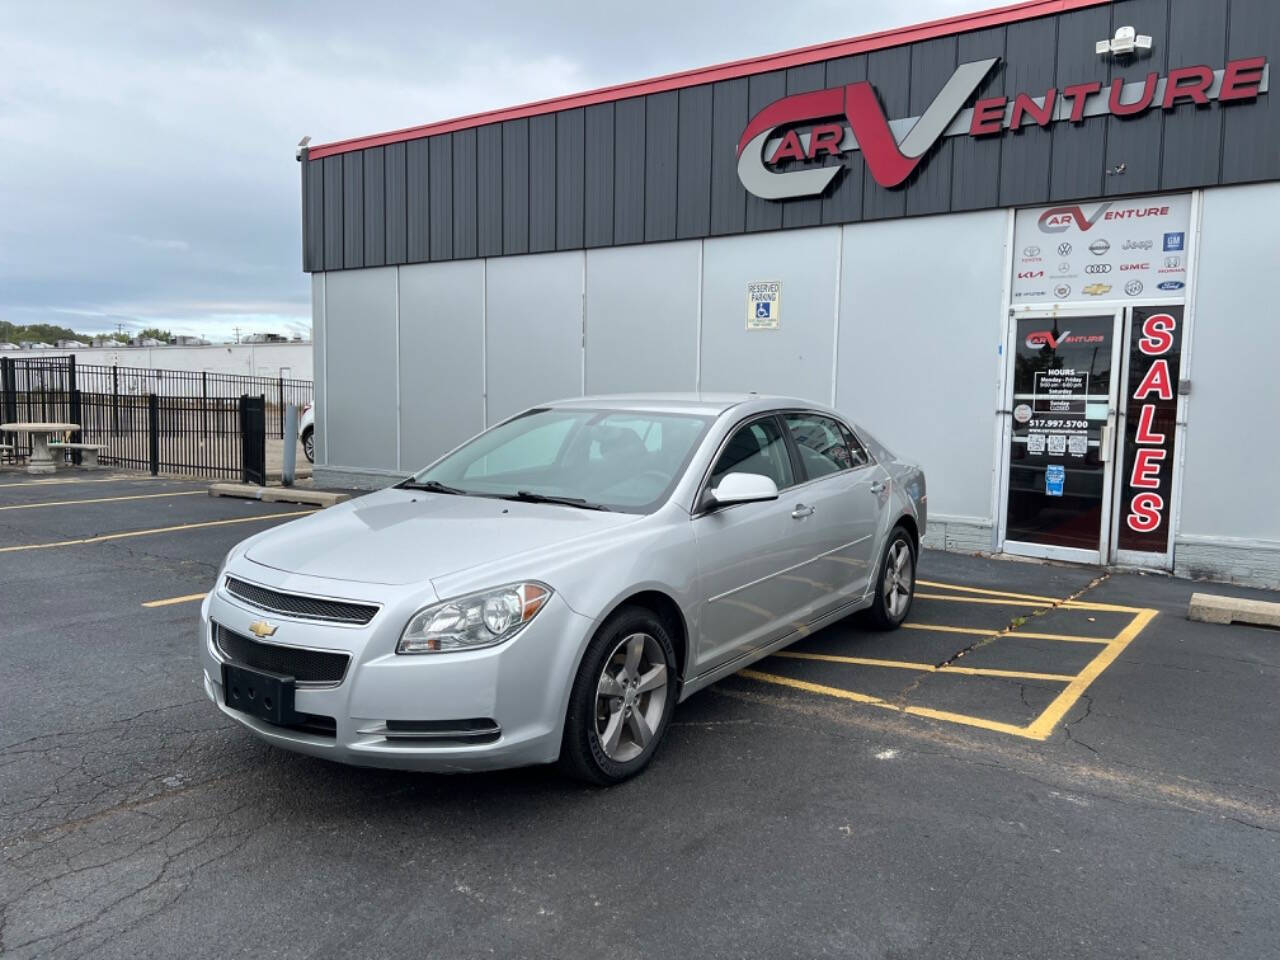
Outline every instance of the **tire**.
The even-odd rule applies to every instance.
[[[308,428],[301,434],[301,441],[304,453],[310,463],[314,463],[314,428]]]
[[[669,629],[661,617],[644,607],[623,607],[603,624],[586,649],[571,691],[559,761],[562,770],[571,777],[601,786],[619,783],[639,773],[649,764],[662,739],[674,710],[677,692],[677,660]]]
[[[897,629],[908,616],[914,599],[917,552],[915,542],[905,528],[897,526],[890,533],[880,560],[873,601],[867,612],[867,619],[873,628],[884,631]]]

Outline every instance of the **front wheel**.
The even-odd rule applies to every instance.
[[[637,774],[650,762],[666,729],[676,701],[676,660],[672,641],[665,623],[649,609],[633,607],[621,610],[604,624],[586,650],[571,692],[560,756],[561,767],[573,777],[600,785],[613,785]]]
[[[304,453],[310,463],[314,463],[314,429],[307,429],[302,433],[301,440]]]
[[[914,599],[916,556],[914,541],[903,527],[895,527],[888,539],[880,564],[873,603],[868,611],[869,620],[876,629],[891,630],[898,628],[907,617]]]

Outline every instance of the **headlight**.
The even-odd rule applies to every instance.
[[[521,630],[545,605],[553,592],[544,583],[527,582],[508,585],[435,604],[420,610],[411,617],[398,643],[397,654],[437,653],[486,647],[505,642]]]

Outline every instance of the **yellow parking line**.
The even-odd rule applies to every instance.
[[[88,477],[29,481],[5,483],[0,483],[0,488],[10,488],[83,483],[102,483],[122,481],[131,478],[116,476],[92,478]],[[140,477],[136,479],[144,479]]]
[[[968,586],[920,579],[915,582],[921,586],[941,588],[968,593],[977,593],[992,596],[1048,603],[1057,603],[1061,601],[1055,598],[979,588]]]
[[[9,505],[0,506],[0,511],[86,504],[150,499],[191,495],[207,495],[207,490],[202,490],[121,496],[115,497],[94,498]]]
[[[36,544],[19,545],[0,547],[0,553],[6,553],[90,544],[150,535],[235,524],[307,515],[317,511],[313,509],[280,513],[275,513],[219,520],[198,522],[144,530],[128,531],[85,538]]]
[[[915,595],[916,599],[932,599],[952,602],[1010,606],[1022,606],[1057,607],[1063,609],[1131,613],[1140,612],[1141,608],[1120,605],[1070,600],[1054,600],[1049,598],[1020,600],[1015,598],[973,597],[921,592],[917,591]]]
[[[954,673],[975,676],[1020,679],[1032,679],[1059,682],[1072,682],[1076,675],[1069,675],[1005,670],[992,668],[960,667],[952,665],[937,666],[932,664],[812,653],[796,651],[783,651],[773,655],[783,658],[821,661],[866,666],[893,668],[935,673]]]
[[[208,592],[180,596],[144,602],[140,605],[145,608],[155,608],[184,603],[203,600]]]
[[[900,625],[904,629],[945,632],[994,638],[1007,637],[1030,639],[1039,639],[1077,643],[1087,643],[1105,645],[1111,642],[1113,638],[1094,638],[1062,634],[1027,631],[1019,629],[997,631],[986,628],[976,628],[949,626],[933,624],[906,622]]]

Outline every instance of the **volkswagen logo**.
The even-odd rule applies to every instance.
[[[1069,256],[1072,251],[1072,245],[1068,242],[1063,242],[1058,245],[1057,251],[1060,256]]]

